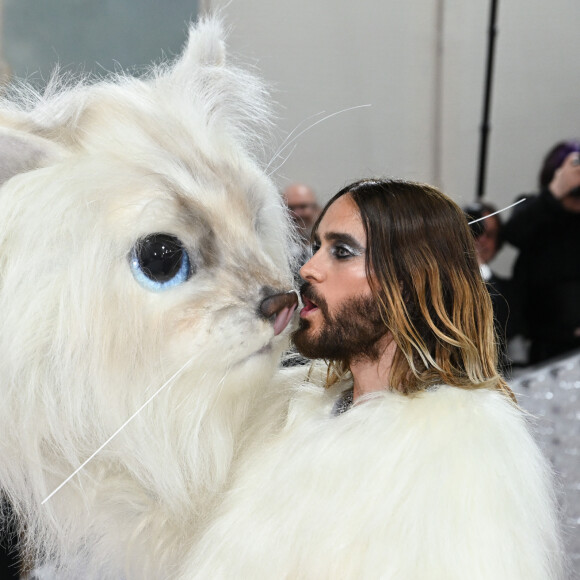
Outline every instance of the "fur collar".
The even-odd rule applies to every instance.
[[[189,563],[185,577],[208,578],[354,578],[421,579],[552,580],[560,577],[560,544],[550,468],[530,435],[524,414],[502,394],[485,389],[464,390],[443,385],[411,397],[388,391],[335,417],[331,411],[345,384],[326,390],[308,382],[293,391],[284,425],[255,447],[243,463],[215,522],[206,532],[197,553]]]

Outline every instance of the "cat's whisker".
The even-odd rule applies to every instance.
[[[179,376],[186,368],[190,364],[194,357],[192,357],[186,361],[186,363],[167,380],[162,386],[157,389],[153,395],[147,399],[135,413],[134,413],[87,459],[76,469],[41,502],[41,506],[45,503],[61,489],[109,444],[117,435],[123,431],[125,427],[147,407],[151,402],[155,398]]]
[[[231,370],[231,367],[228,367],[226,371],[224,373],[221,380],[218,382],[217,389],[219,393],[218,397],[214,400],[219,400],[222,391],[227,378]]]
[[[480,218],[468,222],[468,226],[473,224],[491,217],[503,212],[527,200],[525,199],[527,198],[523,198],[505,207],[490,214],[488,214]]]
[[[277,156],[281,155],[284,150],[285,150],[305,133],[317,125],[333,117],[341,114],[346,112],[362,108],[370,107],[372,104],[364,104],[350,107],[340,110],[325,116],[310,125],[298,133],[283,146],[278,150],[275,156],[265,169],[267,171],[273,160]]]
[[[264,171],[267,172],[269,168],[276,158],[279,157],[281,151],[284,147],[288,141],[301,126],[308,121],[312,119],[325,113],[325,111],[323,110],[308,117],[300,121],[284,139],[274,154],[265,168]]]
[[[283,166],[289,158],[290,158],[297,146],[297,144],[294,144],[294,146],[286,157],[284,157],[280,164],[266,174],[270,177],[279,171]]]

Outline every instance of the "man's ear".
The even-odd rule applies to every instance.
[[[62,155],[60,148],[51,141],[24,131],[5,128],[0,128],[0,186],[16,175],[49,165],[52,161]]]

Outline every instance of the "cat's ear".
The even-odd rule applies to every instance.
[[[0,127],[0,185],[16,175],[48,165],[62,154],[60,148],[50,141],[24,131]]]
[[[190,25],[188,41],[181,56],[173,67],[171,74],[172,78],[185,84],[195,70],[206,67],[225,67],[226,58],[225,35],[221,21],[215,18],[201,19],[197,24]]]
[[[258,158],[264,151],[272,124],[271,102],[269,92],[260,78],[248,70],[235,66],[226,61],[226,37],[221,20],[215,17],[206,17],[190,28],[188,41],[182,55],[169,71],[168,82],[164,90],[173,91],[185,90],[198,112],[205,112],[208,126],[225,128],[247,152]]]

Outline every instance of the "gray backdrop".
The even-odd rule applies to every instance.
[[[120,66],[131,69],[141,67],[166,56],[176,55],[185,41],[188,22],[197,16],[199,0],[4,0],[3,31],[3,43],[4,57],[13,74],[18,77],[26,77],[41,83],[43,79],[47,79],[57,62],[66,70],[85,70],[101,75]]]

